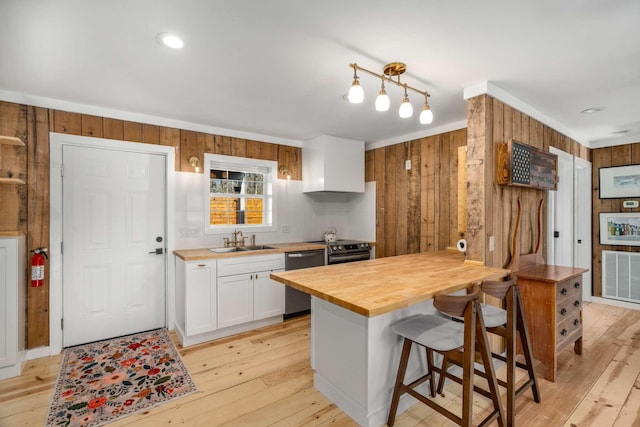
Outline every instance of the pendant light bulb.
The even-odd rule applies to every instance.
[[[356,76],[353,82],[348,94],[348,98],[350,102],[355,104],[363,102],[364,98],[364,90],[360,85]]]
[[[413,114],[413,108],[408,98],[406,83],[404,86],[405,91],[404,96],[404,97],[400,106],[399,110],[399,114],[400,118],[408,118],[412,116]]]
[[[419,119],[421,124],[428,124],[432,123],[433,119],[433,114],[431,110],[430,109],[427,99],[426,95],[425,98],[425,103],[421,112]]]
[[[382,80],[382,82],[381,89],[377,98],[376,97],[375,106],[376,110],[381,112],[388,111],[388,110],[390,106],[390,100],[386,92],[384,85],[384,80]]]

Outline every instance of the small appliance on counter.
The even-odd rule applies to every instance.
[[[324,242],[328,243],[335,242],[337,239],[337,229],[334,227],[328,227],[328,231],[324,233],[323,232],[323,236]]]

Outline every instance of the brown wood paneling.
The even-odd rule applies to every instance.
[[[29,195],[28,210],[28,222],[27,249],[31,250],[42,247],[49,248],[50,215],[49,196],[49,115],[47,109],[36,107],[29,107],[27,120],[29,128],[28,141],[28,173],[27,190]],[[37,288],[27,287],[27,348],[33,348],[49,345],[49,288],[50,268],[45,268],[44,286]]]
[[[165,146],[172,146],[176,149],[174,154],[175,158],[174,162],[175,164],[174,169],[178,172],[180,169],[180,130],[175,128],[164,127],[160,127],[159,132],[159,144]],[[213,137],[211,134],[211,140]]]
[[[72,134],[77,135],[82,135],[82,115],[78,113],[66,112],[67,111],[54,110],[54,131],[58,133]]]
[[[123,121],[123,140],[125,141],[138,142],[142,142],[142,124],[137,122]]]
[[[395,156],[393,166],[396,171],[395,188],[395,217],[396,221],[395,225],[395,255],[402,255],[407,253],[407,219],[408,179],[407,181],[408,172],[405,167],[405,161],[407,158],[407,143],[396,144]]]
[[[385,148],[379,148],[374,150],[374,166],[376,186],[376,238],[375,257],[380,258],[386,256],[385,247],[385,219],[386,215],[384,199],[385,201],[386,175],[386,169]]]
[[[278,145],[276,144],[269,143],[251,140],[246,140],[246,157],[251,158],[274,161],[278,161]]]
[[[450,225],[451,185],[449,170],[450,164],[450,157],[451,133],[438,135],[437,142],[438,140],[437,151],[438,157],[436,174],[437,178],[436,183],[436,199],[438,202],[436,205],[437,227],[437,250],[445,249],[449,243],[450,232]]]
[[[83,136],[97,137],[101,138],[104,134],[103,129],[103,121],[102,117],[95,116],[91,115],[81,114],[81,131]]]
[[[280,169],[284,168],[288,170],[290,174],[290,179],[295,180],[302,180],[302,151],[301,147],[295,147],[283,145],[278,145],[278,179],[286,179],[286,175],[280,173]]]
[[[385,158],[387,166],[385,173],[385,198],[384,202],[385,210],[385,220],[384,224],[385,234],[385,245],[384,249],[386,256],[392,256],[397,255],[396,244],[395,231],[397,227],[397,208],[396,201],[397,193],[396,189],[398,180],[397,175],[399,172],[396,166],[398,163],[399,152],[402,148],[402,144],[398,144],[385,147]]]
[[[199,158],[200,164],[200,173],[202,173],[204,169],[203,164],[204,161],[203,156],[205,149],[206,134],[199,132],[184,130],[180,130],[180,171],[187,172],[194,172],[194,169],[189,162],[189,158],[195,156]]]
[[[421,166],[420,145],[419,141],[410,141],[407,146],[408,152],[407,158],[411,161],[411,168],[408,172],[407,181],[407,225],[406,227],[407,241],[406,249],[407,253],[420,253],[420,244],[421,196]]]
[[[245,139],[236,138],[232,138],[231,143],[231,150],[232,156],[241,157],[246,157],[247,148],[247,144]]]
[[[142,124],[142,135],[141,142],[149,144],[161,145],[160,142],[160,127],[155,125]]]
[[[365,152],[365,182],[375,181],[375,150],[370,150]]]
[[[491,144],[492,129],[487,127],[491,117],[491,109],[487,110],[487,106],[490,102],[487,95],[483,95],[472,98],[467,101],[467,121],[468,125],[467,152],[467,175],[469,185],[467,195],[467,228],[466,239],[468,243],[467,258],[472,260],[485,262],[485,233],[492,233],[493,230],[485,229],[486,225],[485,215],[487,207],[492,205],[491,194],[486,194],[485,179],[492,179],[485,170],[485,161],[487,148],[493,150]],[[488,168],[493,174],[493,167]]]
[[[115,119],[109,118],[103,118],[103,127],[104,137],[108,139],[120,140],[124,140],[124,124],[122,120]]]
[[[224,155],[232,155],[232,138],[227,136],[215,135],[214,142],[214,153]]]
[[[421,252],[436,250],[435,224],[436,220],[435,180],[436,174],[436,136],[432,136],[420,139],[421,159],[420,167],[421,175],[421,211],[420,215],[421,219],[420,238],[420,242]]]
[[[25,184],[0,183],[0,231],[27,230],[27,193]],[[27,108],[21,105],[7,102],[0,102],[0,135],[20,138],[23,143],[27,144]],[[27,176],[27,146],[0,144],[0,178],[15,178],[26,182]]]

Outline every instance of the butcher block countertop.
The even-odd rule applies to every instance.
[[[326,245],[316,243],[295,242],[291,243],[265,244],[275,249],[269,249],[246,251],[242,251],[226,253],[216,253],[207,248],[175,250],[172,252],[178,257],[185,261],[190,261],[225,258],[243,256],[250,256],[299,251],[325,249]]]
[[[340,264],[274,273],[270,277],[274,280],[367,317],[371,317],[407,307],[414,304],[431,299],[436,295],[449,293],[467,288],[471,283],[486,280],[497,280],[508,275],[509,270],[484,266],[474,262],[465,261],[464,255],[454,250],[440,251],[390,257],[352,263]]]
[[[580,275],[590,270],[583,268],[579,268],[541,264],[526,266],[515,273],[518,278],[530,279],[539,281],[555,283],[560,282]]]

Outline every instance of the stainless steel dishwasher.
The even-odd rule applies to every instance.
[[[313,250],[290,252],[285,253],[285,271],[326,265],[325,249],[320,250]],[[310,313],[310,295],[297,290],[286,285],[285,292],[285,309],[284,318],[286,319],[297,316]]]

